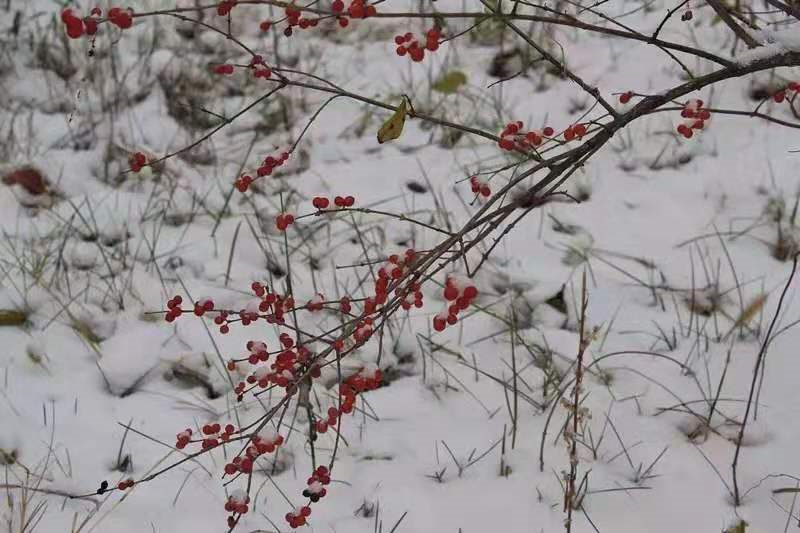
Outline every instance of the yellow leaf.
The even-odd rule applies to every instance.
[[[407,113],[407,106],[405,96],[400,104],[389,119],[387,119],[377,133],[377,141],[382,144],[382,143],[399,138],[402,133]]]
[[[746,528],[749,524],[743,520],[738,520],[735,524],[726,529],[724,533],[746,533]]]
[[[432,85],[432,89],[441,93],[450,94],[457,92],[458,89],[467,82],[467,77],[462,71],[451,71],[440,78]]]

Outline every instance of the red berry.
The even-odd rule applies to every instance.
[[[409,55],[414,62],[421,62],[424,58],[424,49],[417,47],[412,47],[408,49]]]
[[[542,138],[535,132],[528,132],[525,137],[526,141],[535,146],[537,146],[542,143]]]
[[[121,29],[126,29],[132,27],[132,14],[131,10],[124,10],[118,7],[114,7],[109,10],[108,15],[108,20],[117,26]]]
[[[453,286],[446,286],[443,294],[446,300],[450,301],[455,300],[458,296],[458,289],[457,289]]]
[[[503,138],[499,141],[499,145],[501,149],[508,151],[510,151],[514,149],[514,142],[509,139]]]

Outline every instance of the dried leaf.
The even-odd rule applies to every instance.
[[[405,96],[390,118],[386,120],[377,133],[377,141],[382,144],[388,141],[399,138],[402,133],[407,113],[407,105]]]
[[[767,294],[761,294],[748,304],[743,310],[741,314],[737,319],[735,324],[734,329],[744,326],[750,323],[753,318],[763,307],[767,300]]]
[[[28,318],[27,314],[23,311],[7,309],[0,309],[0,326],[17,326],[25,324]]]

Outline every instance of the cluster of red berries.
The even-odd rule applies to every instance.
[[[266,64],[262,56],[258,54],[254,54],[249,62],[249,66],[252,70],[255,79],[262,78],[267,79],[272,76],[272,71]]]
[[[323,420],[317,420],[315,428],[318,433],[326,433],[329,427],[335,427],[343,414],[349,414],[353,412],[357,394],[380,388],[383,378],[381,370],[374,363],[363,367],[358,372],[347,377],[339,387],[339,391],[340,407],[329,407],[327,411],[327,419]]]
[[[523,131],[523,121],[515,121],[507,124],[501,133],[498,144],[501,149],[508,151],[526,151],[532,147],[536,147],[542,144],[543,140],[551,137],[555,134],[553,128],[548,126],[540,130]]]
[[[144,153],[140,152],[136,152],[129,155],[129,160],[130,170],[135,173],[139,173],[147,163],[147,158]]]
[[[333,201],[335,206],[342,208],[352,207],[355,202],[355,198],[349,195],[344,197],[340,196],[336,196]]]
[[[267,292],[266,287],[255,281],[251,286],[254,292],[262,300],[252,302],[245,308],[233,313],[238,314],[239,320],[243,326],[248,326],[262,317],[259,313],[270,313],[263,317],[269,323],[284,323],[284,314],[293,308],[294,302],[292,297],[282,298],[279,294]],[[184,313],[188,311],[181,308],[182,299],[179,295],[174,297],[167,302],[167,311],[165,317],[166,322],[172,322]],[[192,311],[196,316],[202,316],[211,311],[215,311],[213,299],[208,298],[201,298],[195,302]],[[224,310],[216,310],[216,315],[213,320],[219,328],[221,333],[225,334],[229,332],[228,319],[232,311]]]
[[[631,91],[627,91],[619,95],[619,102],[622,104],[628,104],[634,95],[635,94]]]
[[[372,334],[374,330],[373,324],[373,320],[371,317],[367,317],[362,321],[357,324],[353,332],[353,338],[356,343],[362,344],[368,341]]]
[[[331,5],[331,10],[336,16],[339,26],[343,28],[347,27],[349,24],[349,19],[341,14],[345,11],[345,5],[343,0],[334,0]],[[360,15],[362,9],[365,15],[367,10],[367,9],[363,7],[363,1],[360,5],[360,10],[358,4],[355,8],[352,4],[348,10],[348,15],[352,10],[352,12]],[[374,6],[368,6],[373,16],[376,11]],[[357,17],[349,15],[354,18],[366,18],[364,17]]]
[[[378,276],[374,287],[375,297],[368,297],[365,301],[365,314],[371,314],[376,311],[377,306],[385,304],[388,299],[389,285],[391,281],[398,280],[411,270],[411,266],[416,257],[416,253],[413,249],[409,248],[401,256],[397,254],[393,254],[388,257],[386,263],[379,268],[377,272]]]
[[[239,191],[243,193],[247,191],[254,180],[253,176],[247,175],[241,175],[234,183],[235,188]]]
[[[203,438],[201,444],[203,450],[212,448],[219,445],[220,441],[225,442],[229,441],[235,431],[235,427],[231,424],[227,424],[223,431],[220,424],[215,423],[213,424],[207,424],[202,427]]]
[[[399,287],[396,290],[396,295],[402,298],[399,303],[403,309],[407,311],[414,307],[418,309],[424,307],[423,295],[420,284],[415,282],[410,285],[410,290],[406,290]]]
[[[772,99],[777,103],[781,103],[786,100],[792,101],[800,91],[800,82],[792,81],[788,85],[785,89],[780,90],[773,94]]]
[[[352,207],[355,202],[354,196],[349,195],[347,196],[335,196],[333,203],[336,207],[343,208]],[[330,205],[330,201],[327,197],[321,196],[317,196],[312,199],[312,204],[316,209],[321,210],[327,209]]]
[[[181,432],[176,435],[176,443],[175,447],[178,449],[183,449],[191,442],[192,430],[191,428],[187,428]]]
[[[306,309],[311,312],[317,312],[322,310],[324,306],[325,301],[323,295],[317,292],[306,304]]]
[[[123,491],[134,486],[135,483],[133,479],[129,478],[127,479],[119,482],[117,486],[118,489]]]
[[[294,299],[290,296],[285,298],[278,293],[270,292],[267,287],[258,282],[251,283],[251,289],[256,296],[261,299],[257,308],[260,313],[268,313],[264,320],[271,324],[283,324],[285,313],[291,311],[294,306]]]
[[[218,75],[229,75],[233,74],[234,70],[234,66],[232,64],[225,63],[213,66],[213,72]]]
[[[281,213],[276,216],[276,221],[275,219],[276,226],[279,231],[285,231],[294,221],[294,216],[289,213]]]
[[[308,367],[312,360],[313,354],[305,346],[299,345],[294,349],[294,339],[285,332],[278,337],[284,349],[278,353],[274,362],[267,366],[258,364],[269,360],[269,355],[266,351],[266,345],[252,341],[248,342],[249,356],[238,361],[247,360],[250,364],[259,366],[234,388],[241,402],[247,384],[264,389],[272,384],[282,388],[294,390],[295,381],[307,368],[312,378],[320,377],[321,373],[318,365],[314,364]],[[237,369],[237,360],[230,360],[227,365],[228,370],[233,371]],[[263,350],[258,348],[258,352],[254,353],[257,344],[263,345]]]
[[[330,204],[330,200],[326,197],[319,196],[312,198],[312,204],[316,209],[321,210],[328,208]]]
[[[367,313],[373,313],[377,306],[385,303],[388,299],[389,283],[400,279],[412,270],[412,266],[417,256],[415,250],[408,248],[402,255],[396,254],[390,255],[387,260],[377,271],[378,277],[375,284],[375,297],[367,299],[365,307]],[[400,300],[401,307],[407,311],[413,307],[420,308],[424,306],[420,283],[412,282],[405,286],[397,286],[394,293]]]
[[[254,462],[259,456],[267,454],[273,453],[284,443],[284,438],[272,429],[266,429],[250,437],[251,442],[246,448],[243,455],[238,455],[225,465],[224,469],[225,475],[233,475],[239,472],[246,474],[252,473]]]
[[[123,9],[118,7],[113,7],[109,9],[107,16],[108,20],[113,24],[117,26],[121,29],[129,29],[132,25],[133,10],[130,8]]]
[[[252,365],[256,365],[260,362],[266,362],[269,358],[269,354],[267,346],[264,342],[251,340],[246,343],[246,348],[249,353],[246,359]],[[236,367],[233,361],[233,368],[229,363],[228,368],[233,371]]]
[[[366,4],[364,0],[352,0],[347,9],[347,13],[350,18],[357,19],[363,19],[375,16],[377,12],[375,4]],[[334,0],[332,7],[332,11],[337,12],[341,12],[344,6],[338,11],[339,5],[336,0]],[[341,25],[341,18],[340,23]]]
[[[242,325],[247,326],[257,321],[260,317],[259,313],[260,309],[260,301],[252,300],[247,304],[245,308],[239,310],[238,314]]]
[[[214,310],[214,303],[212,299],[204,297],[199,299],[194,303],[194,307],[193,311],[196,316],[203,316],[207,312]]]
[[[226,512],[244,514],[248,513],[250,498],[243,489],[235,489],[229,496],[225,504],[225,508]]]
[[[217,7],[217,14],[220,16],[227,16],[231,11],[237,4],[239,0],[222,0]]]
[[[172,322],[183,314],[188,311],[181,308],[182,299],[178,294],[167,302],[167,311],[164,318],[168,322]],[[197,316],[202,316],[209,312],[214,310],[214,303],[212,299],[208,298],[201,298],[195,302],[192,311]],[[227,318],[230,314],[226,311],[220,309],[214,319],[214,323],[220,327],[220,332],[224,334],[229,332],[229,328],[227,324]],[[245,323],[245,317],[242,317],[242,322]]]
[[[251,457],[275,452],[284,442],[284,437],[276,432],[275,430],[268,428],[251,437],[252,447],[248,447],[247,454]]]
[[[263,161],[261,166],[257,170],[257,176],[262,177],[271,175],[275,169],[283,165],[290,157],[290,152],[283,151],[279,156],[267,156]]]
[[[68,37],[75,39],[80,37],[85,33],[84,22],[85,21],[74,15],[73,9],[67,8],[61,12],[61,21],[64,23]]]
[[[290,154],[285,151],[276,157],[271,155],[266,157],[256,171],[257,177],[262,177],[271,175],[275,169],[283,165],[289,158]],[[246,192],[255,180],[251,175],[243,175],[235,180],[234,185],[240,192]]]
[[[68,37],[75,39],[79,38],[84,34],[92,36],[96,34],[99,22],[99,18],[102,14],[101,8],[95,7],[91,11],[89,16],[82,19],[75,15],[71,8],[64,9],[61,13],[61,19],[65,26]],[[117,7],[113,7],[108,11],[107,20],[122,29],[127,29],[132,26],[133,16],[133,11],[130,9],[124,9]]]
[[[227,424],[223,429],[219,423],[206,424],[201,428],[202,434],[201,445],[203,450],[212,448],[219,445],[220,441],[225,442],[229,441],[231,437],[235,432],[235,427],[231,424]],[[178,449],[183,449],[191,442],[192,432],[191,428],[187,428],[176,435],[176,442],[175,447]]]
[[[687,102],[681,112],[681,116],[687,120],[678,125],[676,129],[679,134],[683,135],[687,139],[692,137],[695,130],[704,130],[705,122],[710,119],[711,115],[709,110],[703,107],[703,101],[698,99],[692,99]]]
[[[176,294],[172,299],[168,300],[167,305],[167,311],[164,319],[168,322],[173,322],[174,320],[182,315],[183,311],[180,306],[182,302],[182,297]]]
[[[339,388],[342,399],[342,413],[349,413],[350,411],[343,408],[347,406],[351,407],[355,404],[355,395],[377,389],[381,386],[383,379],[382,371],[374,364],[368,364],[361,368],[359,372],[351,375],[343,381],[343,386]]]
[[[400,35],[395,36],[394,41],[397,46],[396,51],[397,55],[402,56],[408,55],[413,62],[420,62],[424,59],[425,51],[435,52],[440,47],[441,30],[437,27],[432,27],[425,33],[425,44],[421,45],[419,40],[415,38],[414,34],[410,32]]]
[[[388,277],[380,277],[375,281],[374,290],[375,291],[373,296],[368,296],[364,301],[364,315],[370,315],[376,312],[377,308],[387,302],[389,293],[388,286],[390,281]]]
[[[66,8],[61,13],[61,19],[65,26],[68,37],[75,39],[80,38],[83,34],[92,35],[96,34],[98,22],[96,17],[100,16],[103,12],[98,8],[93,8],[90,17],[86,17],[82,19],[76,16],[71,8]]]
[[[449,303],[446,309],[433,317],[433,326],[436,331],[443,331],[447,326],[456,324],[458,320],[457,314],[461,311],[467,309],[478,295],[478,291],[470,278],[464,276],[451,274],[446,278],[443,296]]]
[[[377,270],[379,279],[388,279],[390,278],[396,280],[401,278],[405,273],[409,271],[410,267],[417,255],[414,249],[408,248],[402,255],[396,254],[391,254],[387,259],[386,263]]]
[[[480,196],[484,198],[488,198],[491,194],[491,189],[488,184],[488,178],[481,176],[474,175],[470,177],[469,181],[471,186],[471,191],[475,194]]]
[[[219,328],[220,334],[226,334],[230,331],[228,323],[229,312],[222,310],[213,318],[214,322]],[[244,321],[241,322],[244,323]]]
[[[293,511],[286,514],[285,518],[290,527],[294,529],[302,526],[306,524],[307,518],[311,513],[311,509],[309,505],[299,507]]]
[[[570,125],[564,132],[564,137],[566,141],[571,141],[575,139],[580,139],[586,134],[587,130],[586,126],[583,124],[577,123],[579,124]]]
[[[285,7],[285,13],[288,26],[284,30],[284,35],[288,37],[292,35],[294,26],[301,29],[305,29],[313,27],[316,27],[320,19],[318,18],[308,18],[302,17],[302,10],[292,4]]]
[[[314,471],[307,481],[307,488],[302,492],[303,496],[309,498],[313,504],[317,502],[327,494],[325,486],[329,485],[331,480],[328,468],[321,465]]]

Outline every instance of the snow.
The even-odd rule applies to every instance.
[[[794,486],[800,467],[797,386],[800,301],[794,281],[775,329],[788,328],[770,343],[756,405],[744,435],[738,473],[744,501],[737,509],[730,501],[731,465],[756,358],[792,263],[775,257],[776,235],[797,235],[790,213],[796,200],[798,136],[791,130],[746,117],[714,115],[707,130],[687,141],[668,135],[681,120],[677,111],[637,120],[593,157],[563,188],[582,203],[557,201],[534,211],[509,232],[473,280],[480,293],[474,305],[442,333],[434,332],[430,321],[445,305],[439,285],[424,285],[425,308],[397,315],[378,350],[379,335],[336,365],[325,366],[307,395],[317,415],[337,405],[337,376],[382,372],[390,384],[362,395],[349,416],[316,440],[317,466],[337,448],[331,484],[308,520],[313,531],[374,532],[376,521],[398,532],[563,532],[562,472],[570,465],[561,432],[567,409],[551,395],[560,386],[568,393],[577,355],[581,273],[588,282],[586,372],[582,386],[592,435],[579,449],[578,477],[590,471],[583,512],[575,512],[575,533],[594,530],[618,533],[717,532],[744,518],[748,533],[783,532],[794,495],[771,491]],[[264,90],[236,75],[221,80],[205,76],[207,63],[247,60],[219,35],[202,30],[194,43],[178,35],[170,18],[159,19],[157,40],[151,19],[120,35],[100,34],[92,60],[85,40],[68,42],[74,75],[66,81],[56,71],[70,65],[59,34],[45,25],[56,9],[51,1],[33,0],[18,5],[48,44],[46,59],[28,49],[25,34],[0,77],[9,107],[0,110],[2,170],[29,163],[43,170],[55,191],[38,197],[0,182],[0,312],[25,310],[25,324],[0,325],[0,460],[12,484],[30,484],[25,467],[41,478],[32,502],[48,502],[36,532],[69,531],[76,515],[93,532],[225,531],[225,501],[247,502],[243,478],[226,485],[221,471],[243,444],[239,441],[193,458],[125,493],[94,494],[101,482],[144,478],[195,451],[173,449],[176,435],[207,423],[250,425],[281,399],[274,391],[236,403],[231,387],[246,377],[243,364],[228,373],[227,360],[248,357],[247,341],[271,354],[255,375],[265,377],[280,348],[279,330],[262,322],[221,335],[211,318],[186,314],[168,325],[160,312],[176,293],[186,307],[205,298],[224,308],[257,310],[249,284],[256,279],[284,292],[286,263],[274,215],[288,209],[298,218],[287,234],[296,302],[363,298],[364,248],[376,270],[390,253],[432,249],[442,235],[410,223],[369,214],[311,216],[311,197],[354,194],[357,207],[404,213],[427,224],[460,226],[476,211],[467,177],[481,171],[496,192],[513,174],[491,172],[511,162],[494,144],[466,135],[449,149],[441,131],[409,118],[400,139],[378,146],[374,134],[390,113],[338,97],[311,126],[279,178],[263,180],[260,192],[229,195],[235,177],[289,146],[280,106],[265,103],[194,151],[136,175],[120,175],[132,150],[159,156],[178,150],[207,131],[189,124],[193,108],[171,114],[165,91],[187,85],[198,106],[228,117]],[[380,19],[326,37],[312,30],[280,41],[284,63],[328,78],[348,90],[394,104],[406,92],[419,110],[440,109],[446,118],[497,134],[508,120],[521,120],[532,129],[573,124],[591,105],[577,87],[536,70],[499,84],[485,73],[496,48],[456,40],[419,65],[394,55],[393,35],[423,29],[417,21]],[[258,458],[241,531],[289,530],[283,516],[308,502],[300,496],[313,467],[304,433],[308,412],[292,408],[259,430],[262,439],[286,438],[276,453]],[[682,71],[656,47],[561,29],[556,32],[570,64],[612,101],[625,90],[653,95],[681,82]],[[767,76],[724,82],[695,96],[713,107],[752,110],[751,86],[777,83]],[[722,55],[730,49],[724,24],[686,27],[670,20],[661,38],[695,39]],[[800,48],[799,32],[793,26],[756,35],[766,46],[736,54],[740,64]],[[269,9],[237,5],[232,30],[268,58],[274,47],[256,28]],[[329,95],[287,88],[294,137]],[[469,83],[459,95],[430,95],[429,81],[454,68],[465,72]],[[107,107],[117,85],[108,65],[112,52],[127,95],[141,96],[115,110],[113,126]],[[655,27],[670,6],[659,0],[651,12],[637,8],[624,22],[632,27]],[[339,316],[327,309],[301,319],[318,336],[339,323]],[[770,296],[741,333],[733,325],[743,308],[766,290]],[[790,107],[768,100],[759,110],[792,122]],[[462,10],[461,1],[437,0],[437,10]],[[391,0],[379,9],[402,11],[415,3]],[[780,81],[799,80],[797,69],[776,71]],[[4,497],[1,517],[19,520]],[[168,4],[140,1],[138,11]],[[632,7],[607,4],[609,15]],[[409,190],[410,180],[424,186],[426,193]],[[718,400],[708,429],[709,401]],[[59,491],[90,497],[64,499]],[[689,64],[699,74],[712,67]],[[484,249],[468,257],[474,266]]]
[[[788,52],[800,52],[800,30],[794,27],[778,30],[767,28],[752,33],[753,36],[762,46],[748,50],[738,55],[735,59],[740,65],[748,65],[758,60],[765,59]]]

